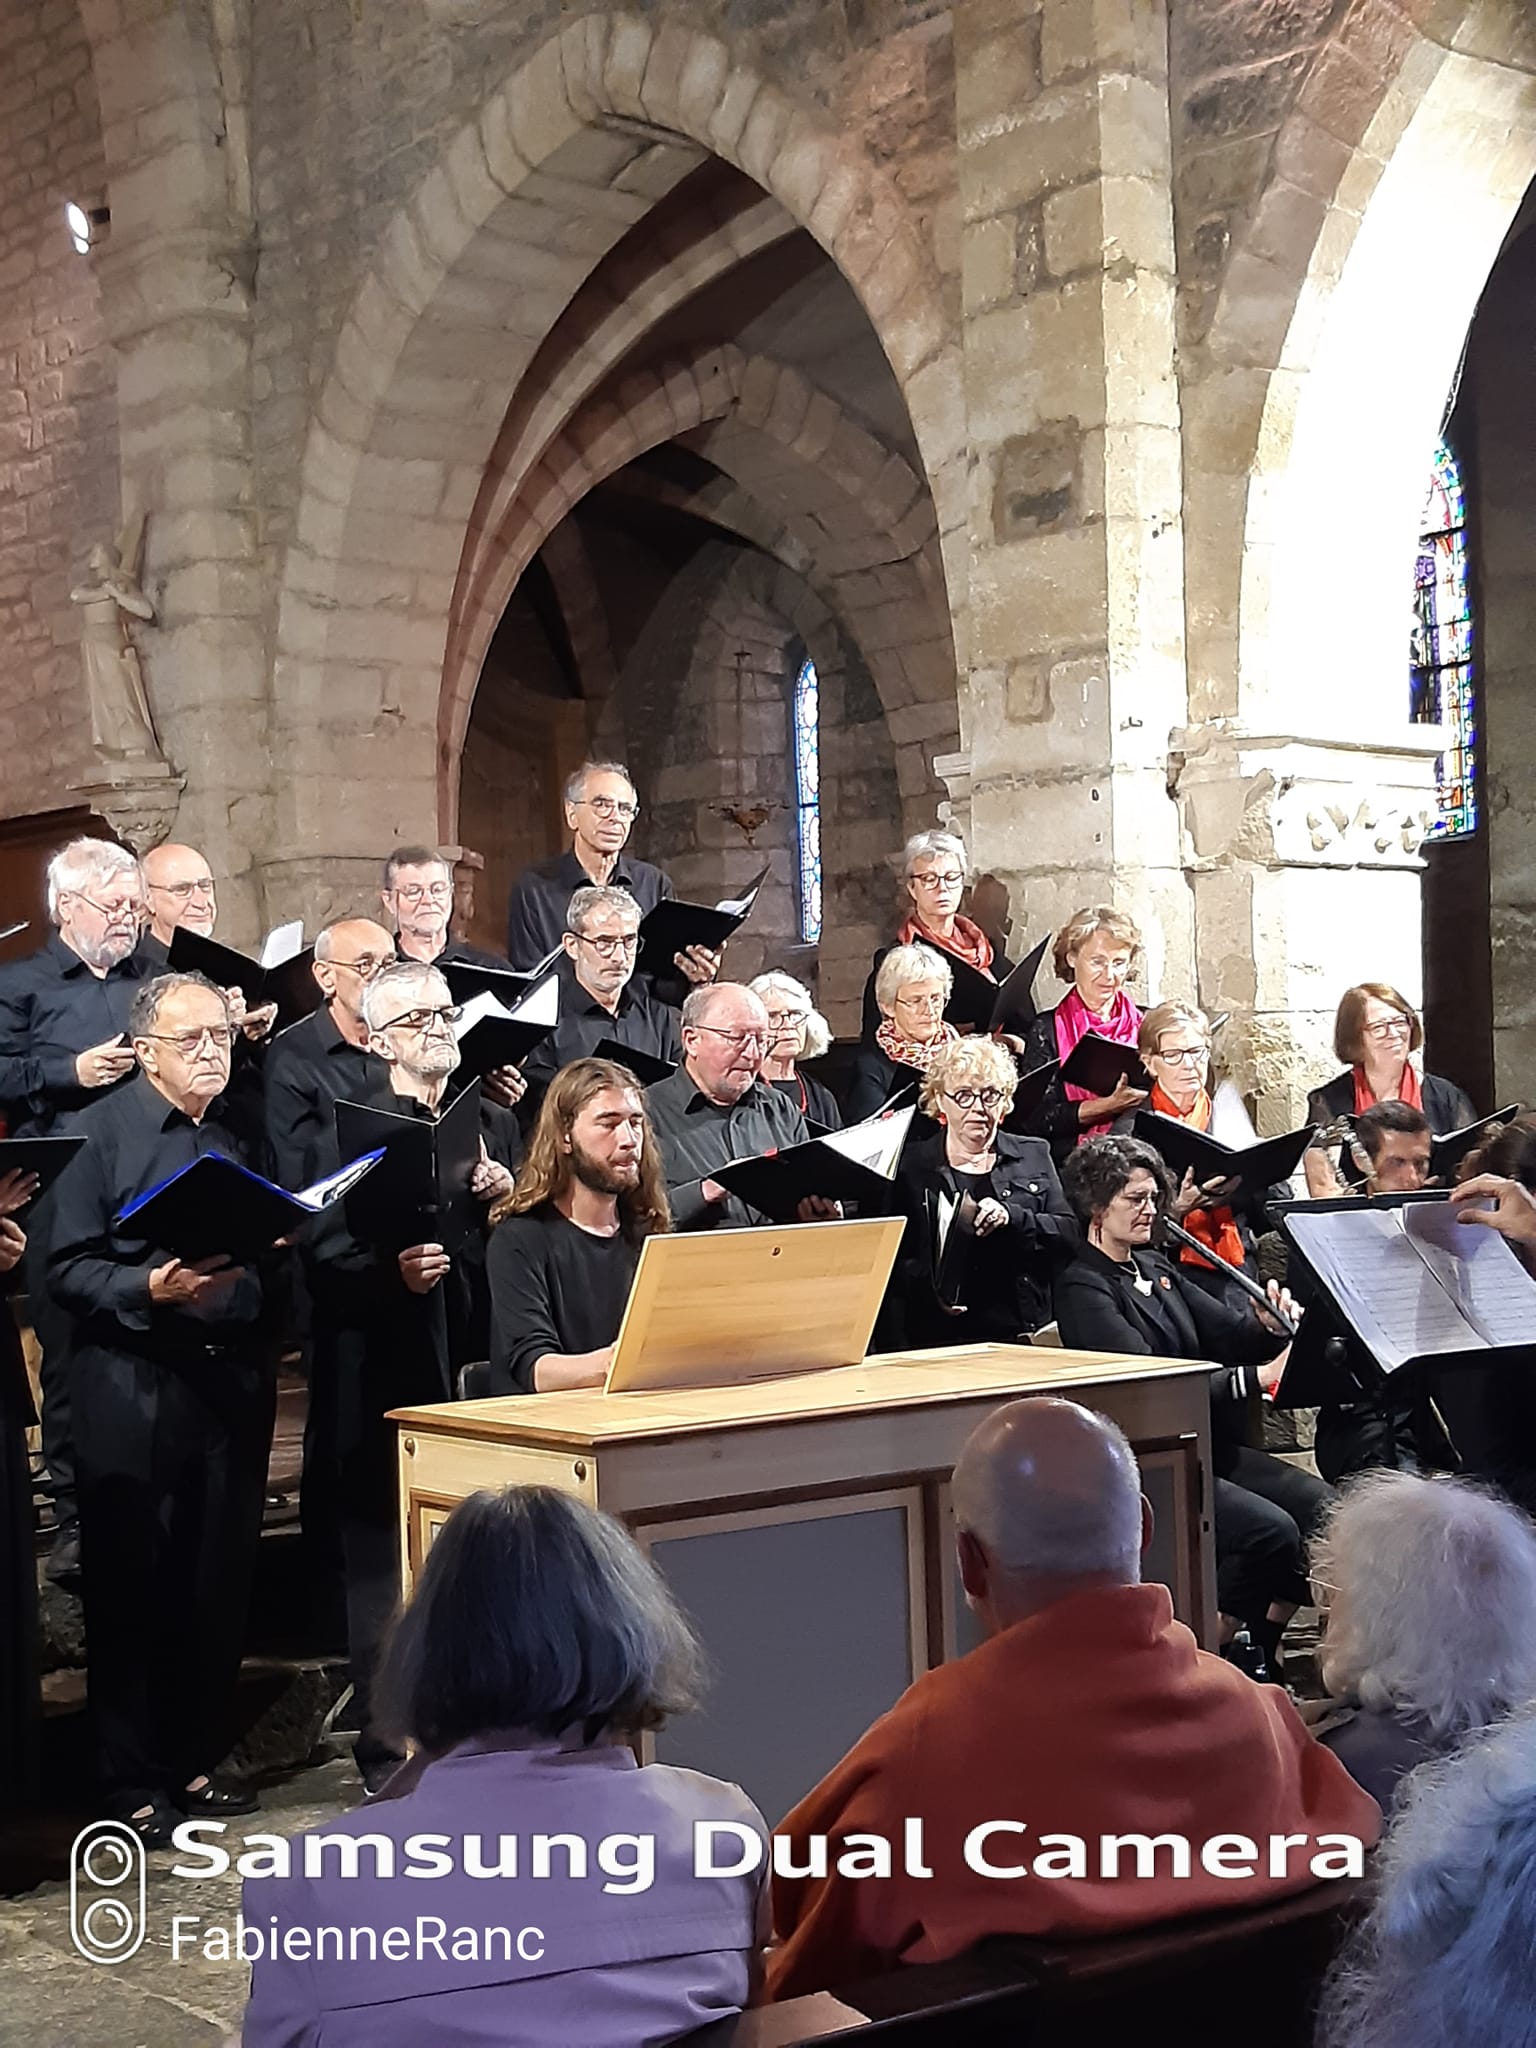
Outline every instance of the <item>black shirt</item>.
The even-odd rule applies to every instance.
[[[319,1178],[334,1148],[334,1104],[341,1099],[368,1101],[379,1086],[388,1084],[382,1064],[368,1052],[345,1039],[326,1004],[279,1034],[272,1042],[265,1061],[264,1120],[276,1180],[290,1190],[299,1190]]]
[[[571,897],[577,890],[594,885],[572,849],[559,856],[530,866],[513,882],[508,911],[507,955],[514,968],[530,971],[560,944],[567,925],[567,913]],[[633,896],[643,918],[660,900],[674,896],[672,884],[662,870],[646,862],[621,853],[606,885],[623,889]]]
[[[132,1001],[141,983],[156,971],[137,951],[99,977],[55,932],[38,952],[0,968],[0,1097],[11,1135],[40,1135],[72,1127],[74,1115],[102,1097],[103,1090],[80,1087],[75,1064],[78,1054],[126,1032]]]
[[[533,1366],[548,1353],[583,1354],[611,1344],[617,1336],[641,1250],[621,1231],[608,1238],[594,1235],[568,1220],[551,1202],[524,1214],[508,1216],[493,1229],[487,1253],[492,1323],[491,1360],[494,1392],[533,1392]]]
[[[679,1230],[759,1224],[769,1220],[731,1195],[723,1204],[704,1201],[700,1183],[729,1162],[805,1142],[809,1134],[797,1103],[757,1080],[735,1104],[725,1108],[710,1101],[699,1089],[684,1064],[673,1075],[648,1090],[650,1115],[662,1153],[674,1223]]]
[[[683,1056],[676,1014],[633,978],[621,991],[615,1012],[608,1011],[578,980],[571,957],[564,954],[554,970],[559,979],[559,1020],[554,1031],[532,1049],[521,1067],[529,1086],[517,1109],[525,1128],[530,1126],[551,1080],[567,1063],[591,1055],[605,1038],[675,1065]]]
[[[1421,1077],[1422,1110],[1434,1136],[1444,1136],[1473,1122],[1475,1114],[1471,1101],[1457,1085],[1440,1076],[1428,1073]],[[1326,1127],[1355,1116],[1355,1071],[1349,1067],[1328,1083],[1308,1094],[1307,1120]],[[1343,1179],[1350,1184],[1363,1182],[1364,1177],[1347,1143],[1340,1146],[1334,1160]]]
[[[836,1099],[824,1083],[797,1067],[789,1079],[772,1081],[768,1084],[787,1097],[810,1123],[818,1124],[828,1131],[842,1128],[842,1114]]]
[[[80,1113],[76,1129],[91,1140],[56,1186],[48,1265],[50,1289],[61,1306],[83,1320],[82,1335],[96,1342],[128,1341],[128,1332],[172,1349],[178,1344],[213,1340],[255,1320],[262,1306],[261,1282],[254,1268],[223,1298],[213,1318],[150,1302],[149,1275],[172,1255],[119,1228],[113,1219],[124,1206],[210,1151],[247,1163],[251,1155],[240,1133],[226,1121],[222,1101],[213,1103],[198,1124],[170,1104],[141,1073]]]
[[[429,961],[421,961],[414,955],[408,955],[401,949],[398,933],[395,942],[395,952],[398,960],[411,962],[424,968],[439,968],[451,964],[464,964],[506,971],[509,964],[506,959],[457,938],[449,937],[439,952]]]

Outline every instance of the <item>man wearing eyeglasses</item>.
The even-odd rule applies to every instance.
[[[41,950],[0,968],[0,1108],[11,1136],[43,1136],[67,1133],[82,1110],[135,1072],[135,1058],[126,1034],[132,1002],[149,969],[137,949],[144,906],[143,884],[137,860],[129,850],[112,842],[85,838],[70,841],[48,864],[46,901],[55,930]],[[57,1533],[47,1569],[54,1579],[71,1580],[77,1568],[72,1442],[70,1434],[67,1359],[70,1320],[54,1304],[45,1280],[49,1223],[54,1199],[50,1192],[28,1214],[27,1290],[41,1350],[43,1452]]]
[[[268,1336],[260,1274],[216,1257],[188,1265],[116,1223],[122,1208],[209,1151],[248,1161],[248,1145],[223,1108],[234,1033],[224,992],[199,975],[166,974],[141,985],[128,1024],[139,1073],[81,1114],[77,1128],[91,1141],[58,1183],[47,1273],[55,1296],[76,1321],[72,1355],[73,1401],[79,1451],[83,1594],[90,1649],[89,1686],[100,1782],[111,1813],[150,1846],[162,1845],[184,1815],[215,1819],[254,1810],[255,1799],[210,1782],[233,1737],[229,1722],[260,1528],[275,1399],[275,1347]]]
[[[217,919],[216,884],[206,857],[192,847],[174,842],[150,849],[141,862],[148,920],[138,947],[151,973],[169,970],[169,950],[175,930],[181,927],[211,939]],[[243,990],[228,990],[235,1023],[247,1041],[265,1040],[277,1019],[277,1004],[267,1003],[246,1008]]]
[[[805,1142],[809,1135],[800,1107],[759,1078],[769,1042],[768,1016],[761,999],[741,984],[720,983],[693,991],[684,1004],[681,1017],[683,1061],[674,1074],[648,1090],[649,1110],[663,1157],[674,1226],[680,1230],[757,1225],[770,1220],[732,1196],[711,1172],[737,1159],[758,1156]],[[837,1203],[813,1194],[800,1205],[800,1220],[824,1220],[842,1213]]]
[[[381,925],[368,918],[346,918],[324,927],[315,940],[312,973],[325,998],[320,1007],[289,1027],[274,1040],[267,1056],[265,1082],[265,1124],[278,1182],[292,1190],[312,1184],[323,1172],[322,1162],[334,1145],[334,1104],[341,1099],[368,1100],[381,1077],[368,1047],[369,1033],[363,1014],[363,996],[373,976],[396,959],[394,936]]]
[[[490,1311],[483,1236],[452,1252],[416,1218],[401,1218],[407,1245],[364,1243],[351,1236],[342,1203],[300,1242],[313,1313],[315,1429],[327,1455],[334,1456],[344,1571],[358,1766],[370,1791],[384,1783],[401,1755],[372,1721],[370,1684],[379,1644],[399,1591],[396,1431],[384,1418],[393,1407],[454,1398],[460,1368],[490,1356]],[[366,1103],[435,1122],[446,1103],[459,1058],[454,1028],[459,1013],[441,973],[416,961],[398,961],[379,968],[365,984],[362,1006],[375,1079]],[[509,1191],[522,1149],[516,1121],[507,1110],[481,1099],[482,1158],[470,1186],[486,1207]],[[319,1172],[341,1164],[334,1133]]]
[[[514,966],[529,971],[562,943],[569,901],[575,891],[592,886],[621,888],[635,899],[641,919],[661,900],[674,896],[673,884],[662,870],[623,851],[640,809],[628,771],[619,763],[586,761],[569,777],[564,794],[565,820],[574,842],[566,853],[526,869],[513,885],[508,914],[508,957]],[[658,981],[656,992],[663,1001],[680,1002],[689,986],[707,985],[719,975],[720,953],[695,946],[675,956],[677,976]]]
[[[531,1051],[522,1068],[529,1089],[519,1108],[525,1129],[530,1128],[551,1079],[572,1061],[593,1055],[603,1040],[675,1066],[683,1056],[675,1011],[655,998],[635,976],[640,910],[625,890],[607,886],[577,889],[568,905],[563,957],[556,968],[560,987],[559,1021],[554,1032]]]

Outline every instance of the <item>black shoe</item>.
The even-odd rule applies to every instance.
[[[135,1835],[145,1849],[156,1849],[171,1846],[173,1829],[180,1824],[183,1815],[160,1794],[128,1795],[113,1803],[109,1818]],[[148,1812],[137,1812],[141,1808],[148,1808]]]
[[[1256,1682],[1262,1684],[1279,1684],[1284,1683],[1276,1675],[1262,1647],[1252,1639],[1248,1629],[1242,1628],[1231,1641],[1221,1646],[1220,1655]]]
[[[176,1795],[177,1803],[185,1814],[219,1818],[248,1814],[259,1810],[259,1801],[255,1795],[243,1787],[217,1784],[211,1781],[196,1790],[186,1788]]]
[[[72,1590],[78,1587],[81,1575],[81,1551],[79,1526],[76,1520],[59,1525],[43,1568],[45,1577],[54,1584]]]

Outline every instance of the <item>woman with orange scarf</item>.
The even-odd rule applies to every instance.
[[[1332,1132],[1379,1101],[1397,1100],[1421,1110],[1435,1135],[1443,1136],[1470,1123],[1475,1115],[1470,1100],[1456,1084],[1440,1076],[1422,1072],[1418,1058],[1424,1042],[1423,1022],[1409,1001],[1390,984],[1371,982],[1351,986],[1340,999],[1334,1028],[1334,1051],[1346,1069],[1308,1096],[1307,1118]],[[1346,1144],[1338,1149],[1336,1167],[1328,1149],[1315,1145],[1303,1156],[1308,1188],[1312,1196],[1340,1195],[1363,1177]]]
[[[876,995],[876,979],[883,961],[895,947],[926,946],[1000,984],[1015,964],[996,949],[979,924],[959,911],[971,876],[965,842],[955,834],[932,829],[909,838],[903,851],[901,919],[894,944],[878,951],[864,992],[863,1035],[866,1042],[875,1040],[883,1017]]]

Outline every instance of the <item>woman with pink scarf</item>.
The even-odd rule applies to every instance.
[[[1116,1118],[1146,1103],[1146,1091],[1129,1086],[1126,1075],[1134,1068],[1141,1011],[1124,989],[1141,949],[1141,933],[1129,917],[1111,907],[1092,906],[1077,910],[1054,937],[1052,959],[1058,978],[1072,985],[1056,1007],[1037,1016],[1027,1030],[1022,1067],[1027,1073],[1053,1060],[1064,1061],[1082,1037],[1090,1032],[1126,1047],[1126,1070],[1112,1094],[1094,1097],[1086,1089],[1055,1079],[1029,1123],[1031,1133],[1048,1139],[1059,1164],[1082,1141],[1107,1133]]]

